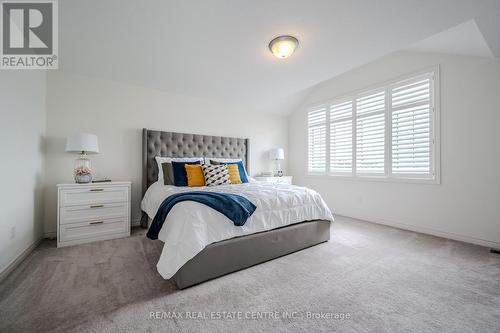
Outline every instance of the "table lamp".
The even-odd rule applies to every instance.
[[[283,172],[280,165],[280,160],[284,160],[284,149],[282,148],[277,148],[270,151],[270,159],[276,161],[276,171],[275,176],[281,177],[283,176]]]
[[[79,157],[75,160],[74,177],[76,183],[88,183],[92,181],[92,175],[91,162],[87,155],[88,154],[97,154],[99,151],[98,144],[98,140],[97,136],[93,134],[83,133],[78,133],[78,134],[71,136],[67,138],[66,147],[66,152],[76,153],[74,152],[80,153]]]

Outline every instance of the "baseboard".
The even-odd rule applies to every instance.
[[[46,239],[55,239],[57,236],[57,232],[55,231],[51,231],[53,232],[45,232],[43,237]]]
[[[18,267],[27,256],[32,253],[35,248],[41,243],[44,238],[43,236],[42,236],[33,243],[19,255],[8,264],[0,273],[0,283],[17,267]]]
[[[365,221],[367,222],[384,225],[401,229],[407,230],[439,237],[463,242],[482,246],[490,248],[500,248],[500,242],[491,241],[473,237],[443,231],[425,227],[418,226],[379,219],[375,219],[360,215],[354,216],[350,214],[339,212],[338,215],[344,216]]]

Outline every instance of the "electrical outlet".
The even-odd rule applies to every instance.
[[[11,240],[15,238],[15,235],[16,231],[15,226],[13,226],[11,227],[10,238]]]

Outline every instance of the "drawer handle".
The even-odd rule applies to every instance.
[[[101,204],[102,205],[91,205],[90,208],[101,208],[105,206]]]
[[[102,188],[96,188],[94,189],[90,189],[91,192],[100,192],[105,190]]]
[[[94,222],[89,222],[90,225],[102,224],[105,222],[103,221],[92,221]]]

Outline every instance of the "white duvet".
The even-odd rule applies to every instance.
[[[194,188],[170,186],[157,182],[149,187],[141,203],[141,208],[153,219],[160,205],[166,197],[176,193],[196,190],[231,193],[242,195],[251,201],[257,208],[244,226],[235,226],[227,217],[213,209],[200,203],[188,201],[177,203],[169,213],[163,225],[158,238],[165,243],[157,266],[158,271],[163,278],[169,279],[188,261],[210,244],[227,239],[269,230],[299,222],[316,219],[333,220],[331,212],[319,194],[313,190],[304,187],[282,184],[273,184],[261,182],[253,182],[244,184]]]

